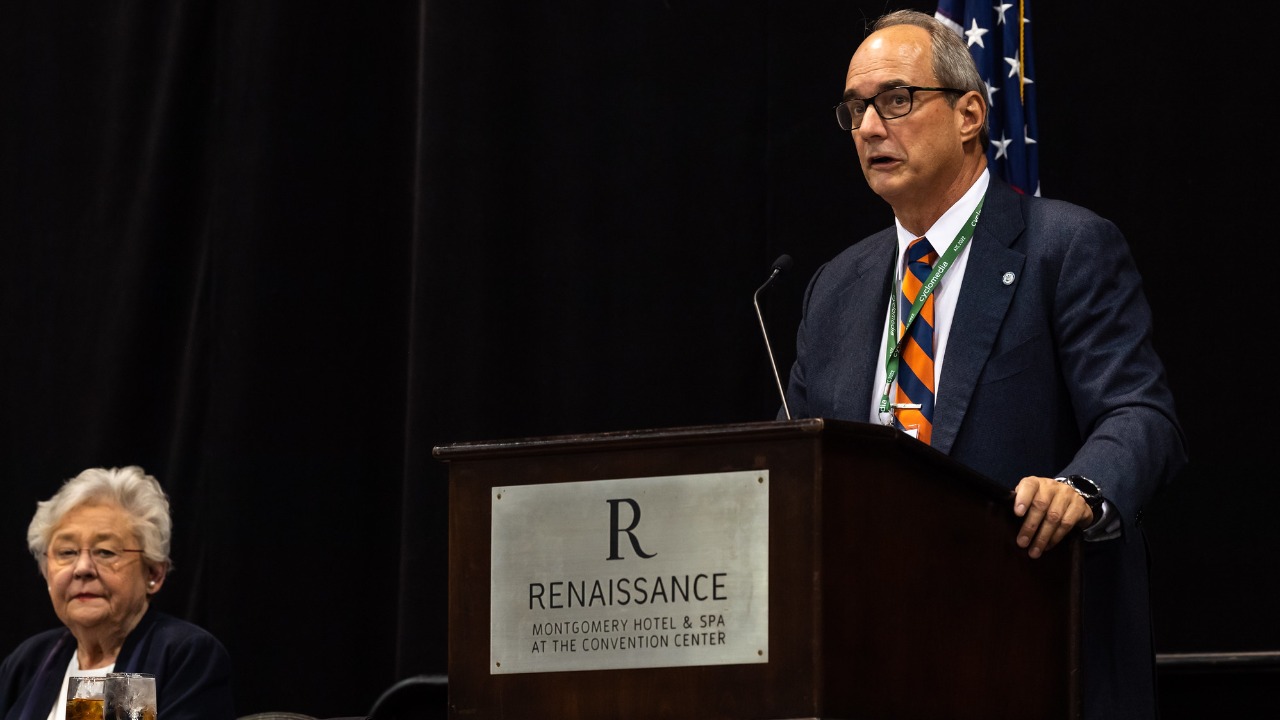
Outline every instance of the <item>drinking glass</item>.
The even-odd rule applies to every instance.
[[[73,675],[68,678],[66,716],[67,720],[103,720],[104,694],[104,676],[81,676]]]
[[[109,673],[105,679],[103,695],[104,700],[103,713],[104,720],[157,720],[156,688],[154,675],[141,673]]]

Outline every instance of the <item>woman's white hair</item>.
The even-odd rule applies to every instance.
[[[66,481],[51,498],[37,503],[37,509],[29,526],[27,536],[29,549],[35,558],[43,576],[47,570],[47,553],[54,530],[69,511],[85,505],[112,504],[120,506],[129,517],[144,556],[151,565],[170,567],[169,551],[172,524],[169,512],[169,500],[156,479],[136,465],[118,468],[91,468]]]

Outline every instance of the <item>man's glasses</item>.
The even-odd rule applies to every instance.
[[[920,91],[936,91],[962,94],[967,91],[953,88],[910,86],[899,86],[886,89],[868,98],[853,98],[845,100],[835,106],[837,121],[840,127],[846,131],[856,130],[861,126],[869,105],[874,107],[881,119],[886,120],[903,117],[912,111],[914,94]]]
[[[72,566],[76,563],[82,553],[87,552],[91,561],[99,568],[113,570],[118,567],[126,557],[125,553],[143,553],[142,549],[119,548],[107,545],[100,545],[90,548],[77,548],[66,546],[52,547],[48,552],[48,559],[50,566],[56,569],[61,569]]]

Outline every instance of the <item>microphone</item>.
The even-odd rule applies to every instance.
[[[769,276],[753,295],[753,303],[763,337],[777,387],[785,414],[788,420],[792,419],[785,395],[785,390],[781,382],[780,377],[764,319],[758,302],[760,293],[774,281],[777,277],[790,268],[793,259],[787,254],[782,254],[772,263]]]

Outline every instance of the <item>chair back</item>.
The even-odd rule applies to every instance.
[[[448,684],[447,675],[425,674],[405,678],[392,685],[376,700],[368,716],[368,720],[431,720],[435,718],[443,719],[448,717]]]

